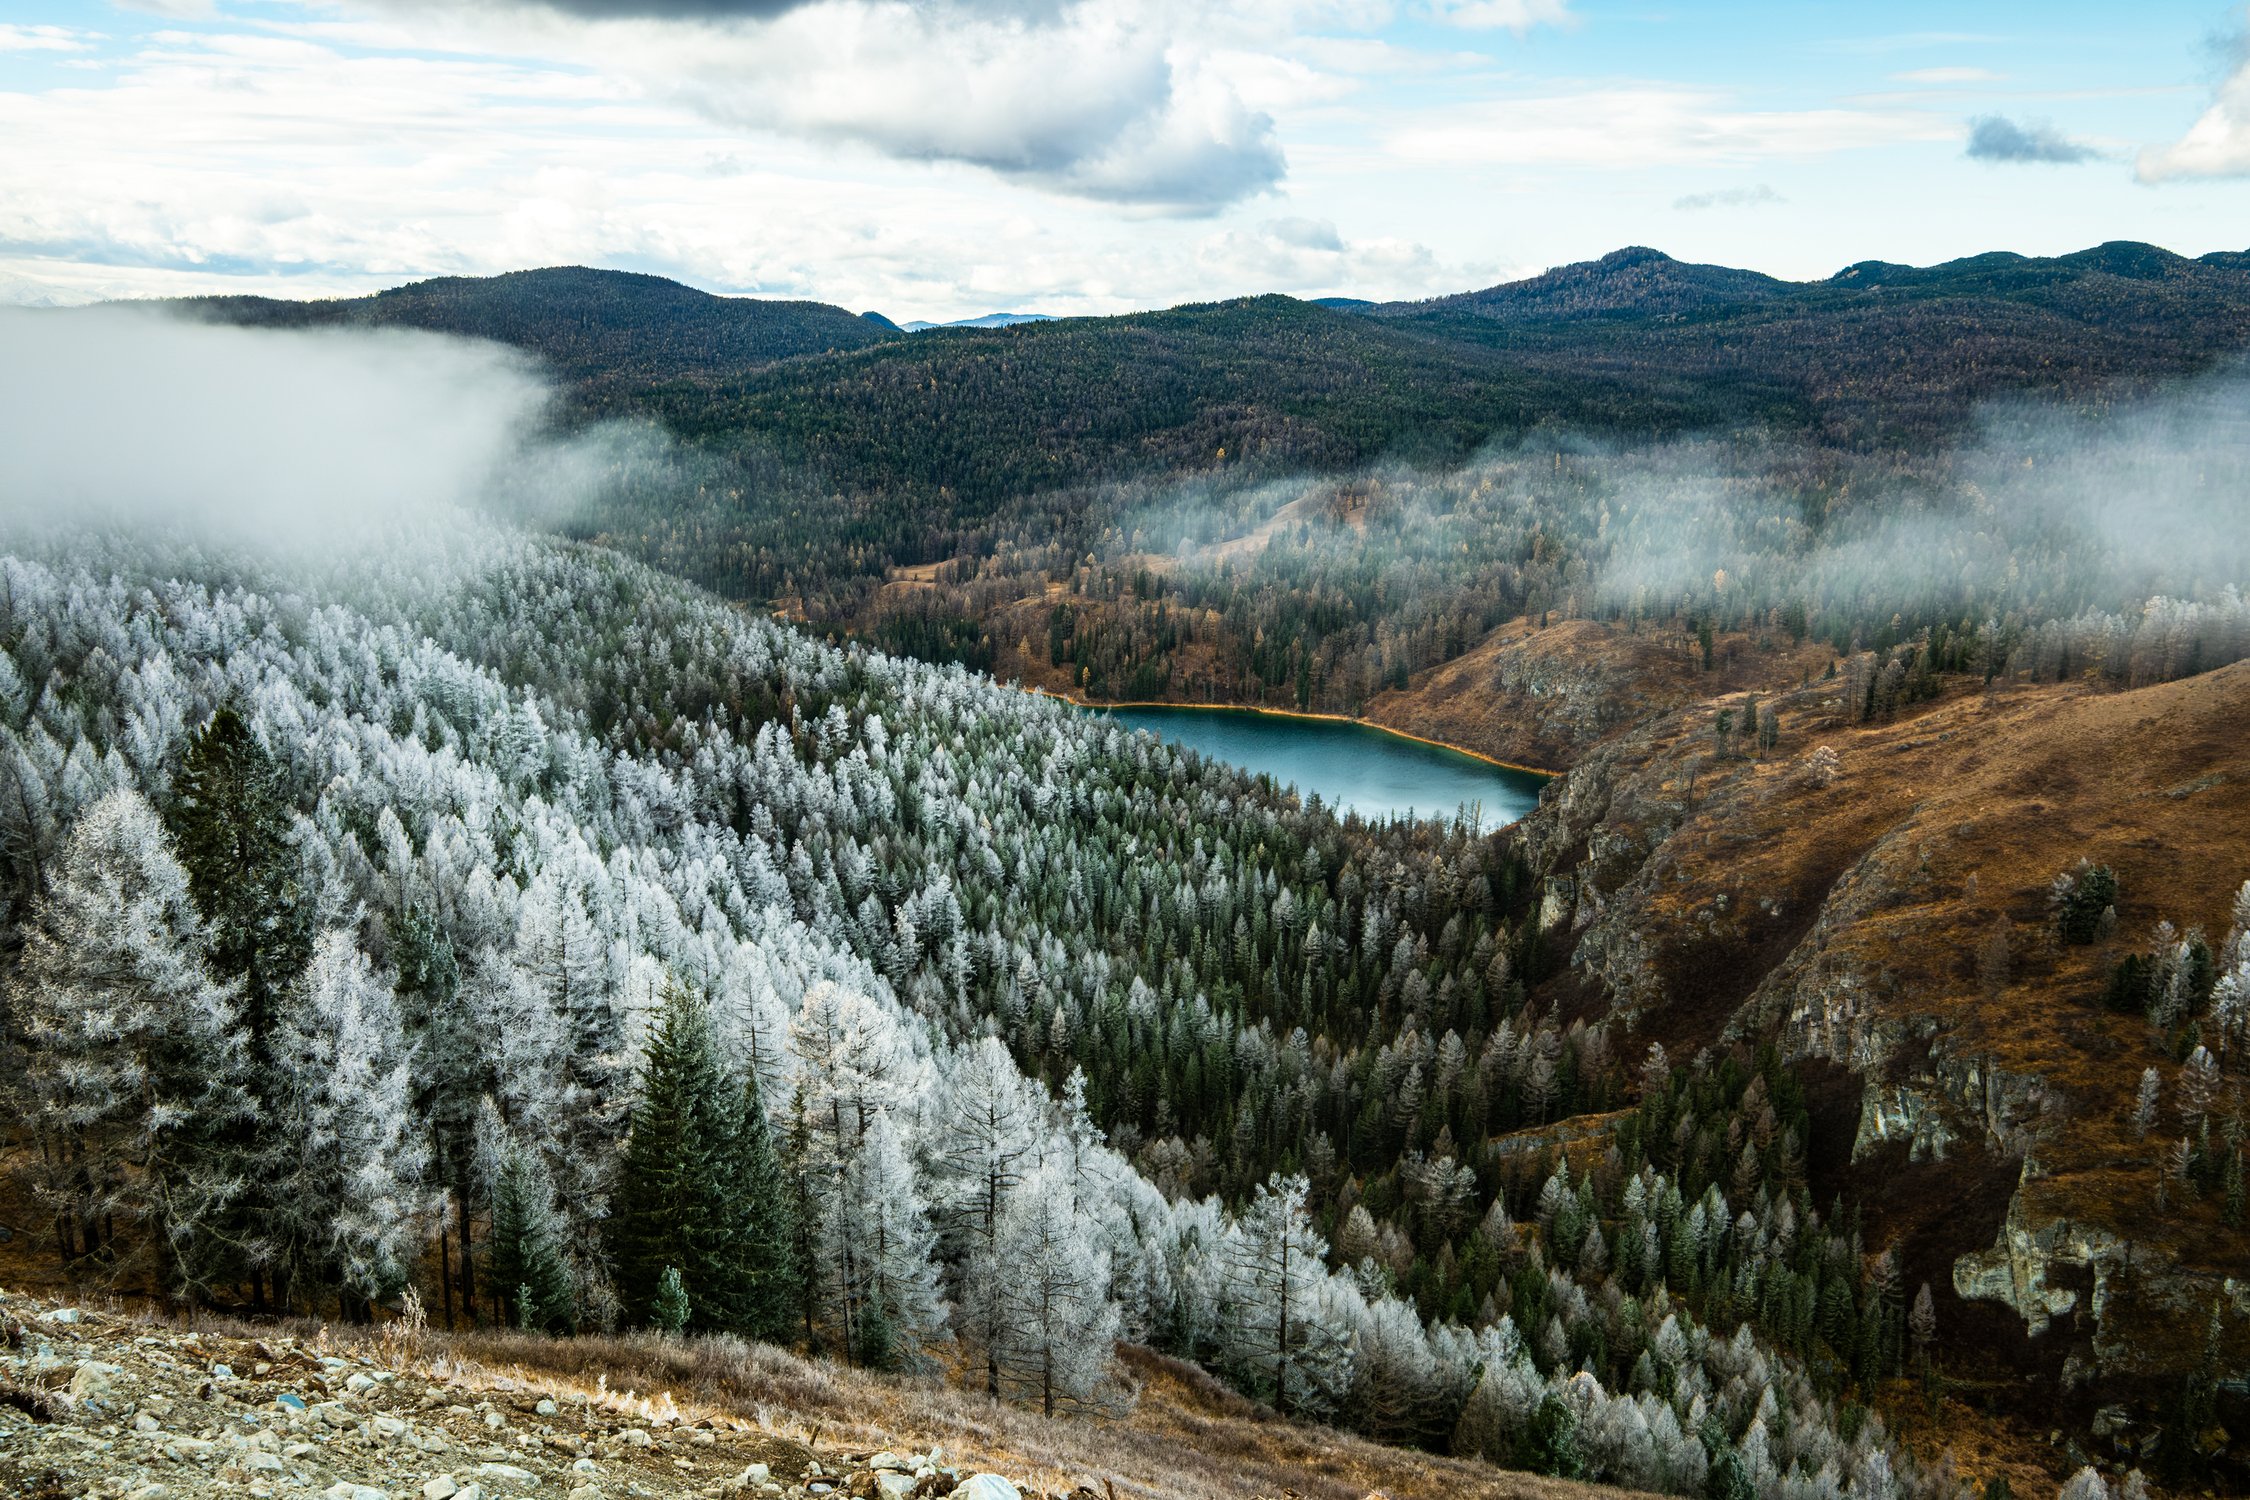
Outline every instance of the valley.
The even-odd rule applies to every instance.
[[[552,395],[494,439],[505,479],[330,554],[128,519],[19,530],[0,598],[0,869],[14,941],[5,1042],[21,1065],[9,1285],[388,1328],[409,1290],[464,1351],[629,1368],[805,1358],[900,1430],[988,1402],[1020,1473],[1042,1448],[1239,1447],[1243,1474],[1309,1495],[1322,1450],[1404,1496],[1515,1474],[1720,1500],[1953,1500],[2094,1483],[2221,1493],[2240,1479],[2249,1337],[2240,1083],[2250,992],[2250,555],[2229,517],[2250,474],[2231,359],[2250,289],[2239,258],[2108,247],[1785,282],[1632,250],[1458,299],[1341,308],[1277,298],[909,335],[835,308],[708,297],[652,278],[573,270],[441,281],[336,303],[197,302],[161,326],[318,385],[317,353],[380,337],[467,381],[461,334],[505,343]],[[1237,1493],[1191,1465],[1146,1493]],[[335,451],[369,452],[339,398]]]

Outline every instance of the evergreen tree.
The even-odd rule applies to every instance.
[[[210,964],[220,975],[241,981],[243,1016],[257,1056],[265,1056],[285,993],[310,958],[314,936],[313,907],[302,885],[287,791],[281,768],[234,707],[222,706],[193,738],[175,782],[167,816],[196,905],[210,925]]]
[[[1533,1472],[1568,1479],[1578,1478],[1583,1472],[1583,1460],[1579,1449],[1577,1416],[1558,1394],[1550,1391],[1543,1397],[1519,1437],[1515,1457],[1517,1467]],[[1718,1500],[1751,1500],[1748,1496],[1729,1495]]]
[[[278,1157],[266,1219],[270,1254],[284,1300],[332,1287],[356,1313],[396,1292],[409,1277],[427,1199],[423,1184],[429,1149],[411,1110],[409,1053],[391,986],[358,949],[351,933],[338,928],[324,934],[280,1024],[272,1051],[280,1082],[274,1130]]]
[[[39,1196],[55,1215],[58,1244],[67,1262],[91,1256],[117,1269],[131,1250],[117,1237],[120,1218],[151,1227],[162,1280],[191,1296],[240,1266],[253,1247],[242,1239],[236,1211],[255,1163],[247,1133],[255,1112],[237,1007],[240,987],[214,977],[202,960],[205,927],[160,821],[137,792],[118,789],[93,804],[71,829],[53,871],[52,887],[27,926],[12,998],[31,1054],[15,1092],[41,1146],[35,1178]]]
[[[513,1323],[525,1329],[567,1333],[576,1327],[576,1290],[565,1258],[551,1180],[535,1153],[510,1138],[499,1143],[493,1195],[492,1221],[487,1240],[487,1279],[512,1305]]]
[[[737,1332],[771,1342],[786,1339],[797,1313],[802,1271],[797,1202],[763,1102],[760,1080],[755,1069],[746,1067],[726,1163],[729,1180],[724,1198],[730,1215],[719,1245],[717,1273],[733,1290]]]
[[[795,1265],[793,1211],[753,1069],[739,1089],[729,1086],[714,1050],[707,1007],[696,990],[668,981],[663,1006],[648,1044],[641,1093],[634,1110],[606,1228],[610,1257],[627,1319],[652,1322],[663,1271],[676,1268],[694,1290],[692,1328],[770,1338],[782,1336],[790,1320]]]
[[[682,1276],[677,1267],[666,1265],[659,1278],[651,1309],[651,1324],[663,1332],[675,1336],[685,1331],[691,1316],[690,1302]]]
[[[730,1144],[736,1129],[725,1080],[712,1049],[706,1005],[695,990],[668,979],[662,1008],[647,1043],[639,1098],[635,1104],[605,1230],[609,1258],[627,1321],[649,1324],[664,1270],[675,1267],[696,1290],[695,1325],[700,1330],[735,1330],[742,1322],[734,1290],[720,1270],[728,1235],[735,1225]]]

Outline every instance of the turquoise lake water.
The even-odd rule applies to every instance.
[[[1476,804],[1487,829],[1513,822],[1531,811],[1549,777],[1500,767],[1461,753],[1354,723],[1283,717],[1235,709],[1164,707],[1101,710],[1127,725],[1297,787],[1302,795],[1319,795],[1329,806],[1374,820],[1412,815],[1419,819],[1450,817],[1465,804]]]

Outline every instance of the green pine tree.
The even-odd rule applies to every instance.
[[[1515,1458],[1518,1467],[1536,1473],[1564,1478],[1577,1478],[1584,1470],[1578,1443],[1577,1418],[1568,1405],[1551,1390],[1544,1398],[1519,1436]]]
[[[640,1097],[635,1106],[607,1228],[608,1249],[628,1321],[641,1324],[653,1322],[659,1281],[666,1267],[676,1267],[698,1290],[693,1320],[698,1329],[733,1329],[738,1321],[735,1293],[724,1274],[723,1251],[732,1217],[726,1151],[734,1126],[724,1106],[725,1082],[710,1040],[707,1008],[694,989],[668,981],[661,1011],[647,1044]]]
[[[506,1147],[494,1188],[492,1225],[487,1242],[489,1283],[497,1288],[515,1288],[513,1320],[519,1327],[566,1333],[575,1327],[575,1285],[563,1256],[552,1199],[552,1190],[543,1167],[528,1150],[512,1142]]]
[[[288,797],[279,766],[232,707],[221,707],[192,741],[175,783],[167,818],[196,906],[210,925],[209,962],[216,973],[243,981],[243,1016],[257,1056],[265,1057],[280,996],[310,962],[314,921],[309,897],[302,887]]]
[[[796,1310],[796,1218],[787,1180],[754,1075],[739,1090],[729,1083],[711,1041],[707,1007],[692,988],[673,984],[648,1046],[640,1101],[635,1109],[608,1228],[609,1249],[629,1320],[655,1321],[654,1301],[664,1268],[675,1267],[695,1290],[690,1328],[772,1339],[786,1336]]]
[[[734,1289],[734,1331],[768,1341],[786,1340],[794,1323],[801,1281],[796,1206],[789,1177],[764,1107],[758,1081],[753,1070],[744,1083],[724,1158],[726,1222],[716,1248],[720,1278]]]
[[[691,1317],[690,1299],[678,1267],[667,1265],[660,1276],[652,1306],[651,1322],[665,1334],[678,1335],[686,1329]]]

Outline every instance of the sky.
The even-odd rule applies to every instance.
[[[1808,280],[1869,258],[1922,264],[1997,249],[2050,255],[2113,239],[2143,239],[2189,255],[2250,247],[2250,12],[2237,2],[1665,3],[1655,0],[708,0],[158,0],[80,4],[0,2],[0,301],[37,302],[233,291],[304,297],[354,294],[427,277],[578,263],[658,273],[719,293],[816,298],[906,321],[1008,311],[1097,314],[1264,292],[1399,299],[1479,287],[1631,245]]]

